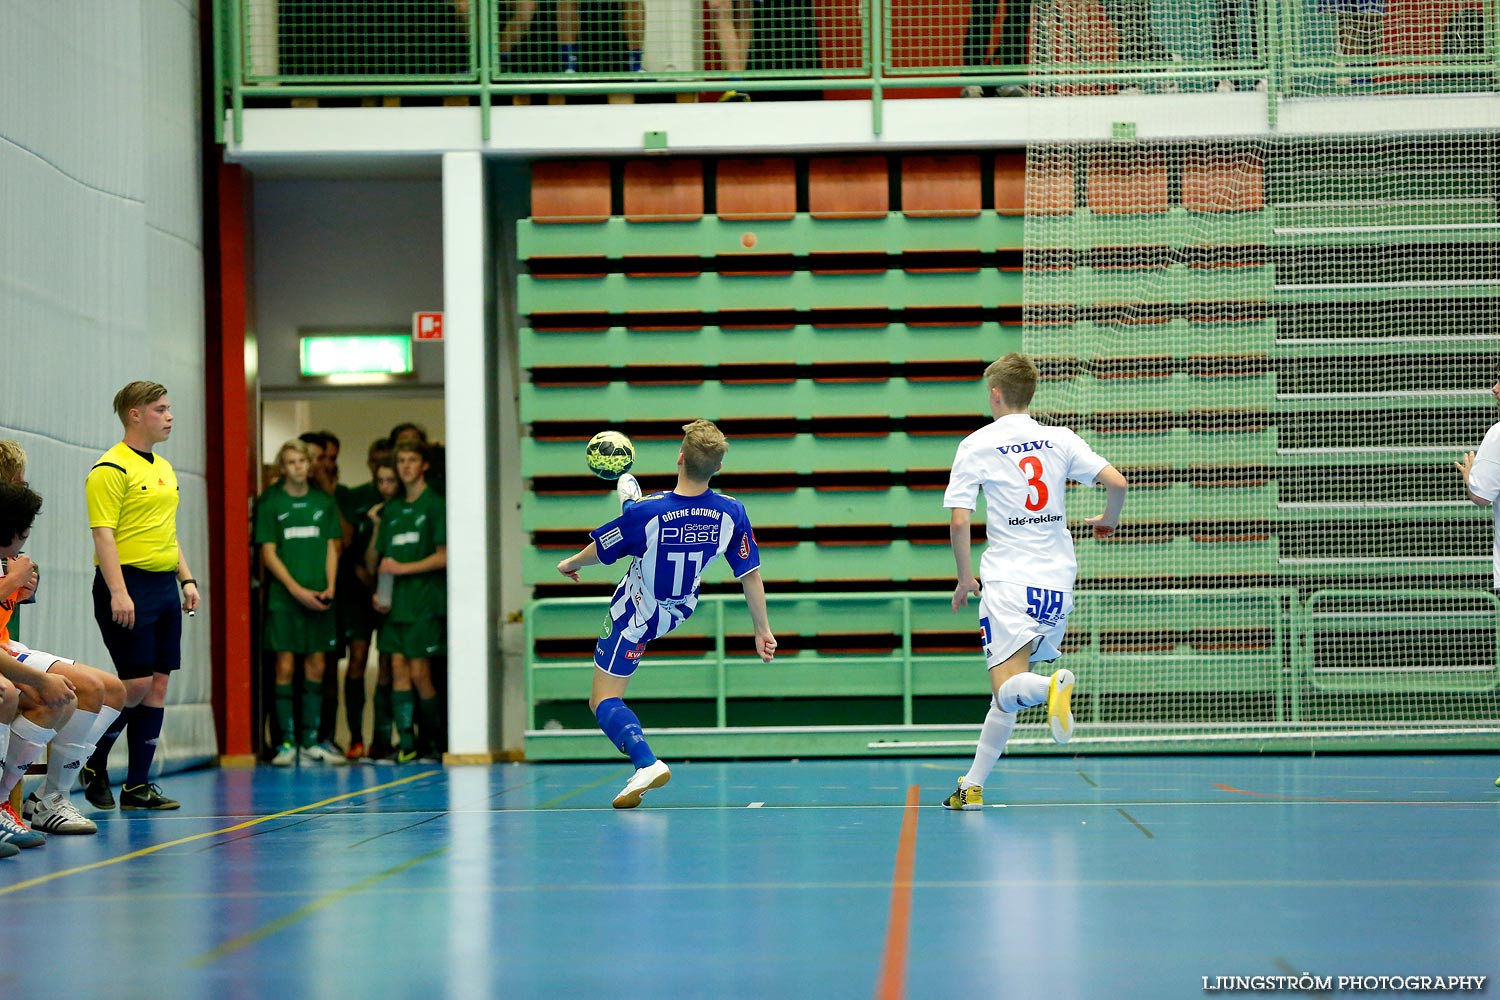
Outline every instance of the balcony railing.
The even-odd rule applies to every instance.
[[[488,138],[488,110],[498,99],[518,103],[536,95],[683,94],[815,97],[870,96],[879,128],[880,102],[894,91],[1000,96],[1257,90],[1269,98],[1491,92],[1500,87],[1496,0],[1018,0],[556,0],[366,0],[219,0],[215,18],[217,99],[234,112],[235,132],[246,101],[310,98],[446,98],[479,104]]]

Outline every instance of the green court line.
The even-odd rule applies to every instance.
[[[274,820],[294,815],[335,803],[439,775],[442,771],[426,771],[386,783],[332,797],[302,806],[249,820],[232,826],[172,840],[115,857],[29,879],[0,889],[0,896],[14,893],[73,875],[95,870],[147,856],[177,846],[246,829]]]
[[[342,900],[447,852],[449,848],[444,846],[403,862],[359,881],[343,889],[327,894],[284,916],[226,942],[218,947],[198,956],[187,963],[189,968],[203,968],[233,953],[258,942]]]
[[[592,783],[578,787],[570,791],[546,801],[532,808],[537,810],[548,809],[572,797],[633,773],[633,768],[622,771],[613,771],[596,781]],[[512,811],[503,809],[498,811]]]
[[[1137,828],[1143,835],[1149,839],[1154,839],[1154,834],[1147,828],[1122,808],[1117,808],[1117,812]]]

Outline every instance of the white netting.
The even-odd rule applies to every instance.
[[[1090,734],[1105,740],[1324,740],[1493,746],[1500,732],[1497,601],[1491,590],[1491,512],[1468,503],[1453,461],[1476,447],[1497,414],[1491,395],[1500,343],[1500,245],[1493,136],[1425,135],[1149,144],[1047,144],[1028,150],[1024,343],[1046,378],[1033,409],[1076,428],[1133,481],[1122,529],[1113,541],[1079,540],[1080,593],[1073,633]],[[1102,491],[1071,490],[1069,514],[1078,519],[1102,505]]]

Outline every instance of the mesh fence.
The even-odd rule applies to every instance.
[[[1043,80],[1039,94],[1109,93],[1134,87],[1153,91],[1259,89],[1271,77],[1288,97],[1495,90],[1497,81],[1496,0],[1014,0],[487,0],[229,0],[241,34],[243,78],[246,83],[477,82],[483,51],[498,82],[576,74],[601,78],[807,78],[869,75],[875,43],[879,43],[881,72],[893,76],[976,74],[1019,75],[1036,71],[1077,78],[1063,85]],[[1090,82],[1100,73],[1135,73],[1135,80]]]
[[[1500,343],[1500,249],[1495,136],[1450,135],[1166,144],[1045,144],[1028,149],[1023,343],[1045,374],[1033,409],[1077,430],[1133,481],[1122,531],[1109,541],[1080,538],[1079,636],[1093,634],[1099,654],[1080,669],[1080,690],[1093,689],[1092,721],[1105,739],[1328,737],[1372,740],[1441,733],[1491,746],[1500,728],[1497,601],[1492,591],[1491,518],[1467,500],[1454,464],[1498,417],[1491,393]],[[1075,490],[1068,501],[1075,519],[1097,511],[1101,491]]]
[[[862,0],[622,0],[494,0],[495,45],[493,62],[498,78],[557,74],[612,75],[644,73],[655,79],[682,76],[721,78],[768,76],[809,77],[868,73],[866,22]]]
[[[1494,90],[1496,86],[1495,0],[1424,0],[1414,3],[1379,0],[1284,0],[1272,9],[1281,37],[1287,77],[1282,92],[1292,97]]]
[[[241,4],[244,74],[249,82],[318,81],[350,81],[368,79],[391,79],[459,81],[477,80],[472,11],[465,0],[245,0]]]

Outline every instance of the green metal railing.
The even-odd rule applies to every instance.
[[[1500,746],[1495,704],[1500,685],[1500,600],[1486,591],[1423,589],[1317,590],[1303,597],[1289,587],[1079,591],[1068,634],[1076,646],[1060,663],[1074,670],[1089,701],[1080,737],[1069,748],[1095,752],[1238,750],[1476,748]],[[773,627],[787,639],[820,633],[885,634],[890,650],[851,654],[802,651],[763,665],[753,654],[739,594],[706,595],[684,628],[706,651],[690,656],[654,652],[632,686],[631,696],[644,702],[693,701],[714,704],[713,726],[653,728],[652,737],[676,756],[782,756],[878,753],[969,753],[973,727],[923,722],[917,700],[985,694],[978,650],[921,652],[912,637],[937,630],[963,634],[976,612],[954,617],[945,591],[850,594],[787,593],[767,595]],[[595,759],[609,752],[594,730],[539,727],[538,707],[586,700],[593,669],[588,639],[607,610],[607,597],[533,600],[525,613],[528,755],[537,759]],[[827,725],[732,725],[737,699],[815,702]],[[872,698],[900,699],[900,722],[848,724],[845,701]],[[1422,649],[1422,636],[1447,638],[1447,663],[1419,656],[1403,668],[1380,643]],[[1058,749],[1026,724],[1012,744],[1021,753]],[[537,654],[538,640],[578,644],[578,654],[552,658]],[[1320,649],[1330,632],[1356,635],[1358,640]],[[737,623],[738,639],[726,639],[726,623]]]
[[[869,93],[875,133],[881,130],[883,103],[893,90],[1024,87],[1036,95],[1264,88],[1273,108],[1280,97],[1495,91],[1500,82],[1496,0],[1470,5],[1440,0],[1353,29],[1317,0],[1243,0],[1238,7],[1201,0],[1117,0],[1032,3],[1025,23],[994,23],[991,32],[973,31],[968,0],[933,0],[917,8],[891,0],[846,0],[817,6],[756,5],[762,22],[740,26],[740,36],[754,38],[746,56],[736,58],[716,6],[683,0],[581,0],[576,23],[562,15],[570,4],[541,2],[528,22],[514,0],[376,0],[352,5],[305,0],[217,0],[213,33],[217,121],[229,110],[235,141],[240,141],[246,99],[414,97],[477,99],[483,138],[489,139],[490,110],[498,98],[561,95],[855,91]]]

